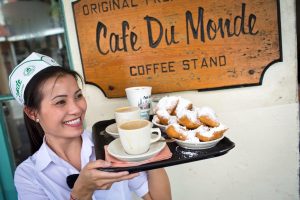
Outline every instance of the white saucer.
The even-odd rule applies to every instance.
[[[119,136],[117,125],[116,123],[112,123],[114,124],[110,124],[110,125],[106,127],[105,131],[110,135],[115,138],[118,138]]]
[[[114,140],[109,144],[107,149],[109,154],[115,157],[120,160],[125,161],[133,162],[142,161],[146,160],[156,155],[157,154],[165,147],[166,143],[167,142],[159,142],[153,143],[151,144],[149,149],[146,153],[138,155],[131,155],[126,153],[123,148],[121,144],[120,138],[118,138]]]
[[[224,138],[224,134],[222,137],[212,141],[206,142],[198,142],[198,143],[182,141],[182,140],[175,139],[176,143],[180,146],[187,149],[206,149],[214,147],[215,145]]]

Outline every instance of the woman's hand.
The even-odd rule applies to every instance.
[[[113,183],[125,180],[131,179],[139,175],[137,174],[130,174],[126,171],[122,172],[107,172],[96,169],[103,167],[103,168],[112,166],[108,162],[101,160],[97,160],[89,163],[82,169],[78,178],[75,183],[72,191],[72,195],[73,197],[81,200],[90,199],[91,199],[92,195],[95,190],[105,190],[110,189],[110,188]]]

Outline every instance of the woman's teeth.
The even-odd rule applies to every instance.
[[[65,124],[71,125],[75,125],[80,123],[81,122],[80,118],[77,119],[65,122]]]

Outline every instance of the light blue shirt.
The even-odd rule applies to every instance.
[[[31,200],[43,200],[47,199],[56,200],[70,199],[70,194],[71,190],[66,183],[66,176],[73,174],[77,174],[80,172],[67,162],[62,159],[55,154],[44,141],[41,147],[38,151],[23,162],[16,169],[14,178],[15,184],[18,194],[18,199]],[[119,182],[113,184],[110,190],[96,190],[93,195],[93,200],[99,199],[108,200],[128,200],[133,198],[131,192],[135,192],[140,197],[144,196],[148,191],[148,184],[146,172],[141,172],[139,176],[133,179]],[[91,140],[91,134],[85,130],[82,136],[81,162],[82,168],[89,162],[95,160],[94,144]]]

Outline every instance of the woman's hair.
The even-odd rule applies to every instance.
[[[26,87],[24,94],[24,105],[28,107],[29,109],[33,109],[38,111],[40,110],[41,102],[43,98],[42,90],[41,89],[44,83],[49,79],[54,77],[58,78],[66,75],[71,75],[77,80],[81,80],[82,84],[82,77],[76,72],[66,68],[55,66],[50,67],[46,68],[41,71],[34,76],[29,82]],[[31,146],[31,150],[32,154],[39,149],[43,142],[44,132],[40,124],[29,118],[25,112],[23,114],[26,128],[29,136]]]

